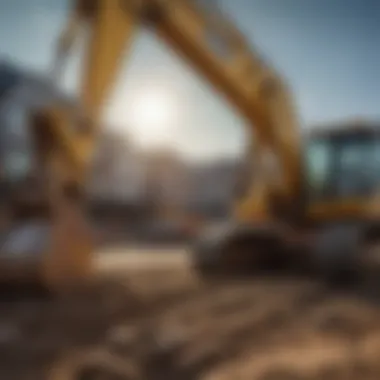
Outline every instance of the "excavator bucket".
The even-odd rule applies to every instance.
[[[21,287],[25,286],[37,289],[43,289],[50,292],[56,292],[65,291],[73,288],[78,284],[82,284],[91,278],[92,240],[91,230],[83,213],[77,205],[69,201],[62,201],[60,205],[53,211],[57,214],[49,218],[12,218],[11,214],[2,229],[0,253],[0,284]]]

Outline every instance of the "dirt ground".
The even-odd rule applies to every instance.
[[[48,379],[59,380],[80,379],[84,380],[163,379],[204,380],[240,379],[244,380],[337,379],[380,379],[380,329],[379,314],[380,286],[375,279],[345,289],[332,288],[315,280],[286,277],[269,278],[258,275],[248,280],[227,280],[217,283],[203,283],[189,268],[186,252],[176,249],[151,254],[140,250],[135,254],[116,250],[100,256],[97,263],[102,279],[97,287],[58,299],[35,297],[25,299],[3,298],[1,303],[0,332],[0,378],[10,380]]]

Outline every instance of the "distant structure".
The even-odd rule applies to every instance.
[[[33,158],[33,154],[29,132],[27,126],[29,113],[32,110],[54,102],[58,102],[74,105],[74,101],[57,90],[49,81],[35,73],[22,71],[7,62],[0,62],[0,122],[1,126],[0,135],[0,153],[4,176],[5,174],[9,180],[17,180],[30,173],[34,163]]]
[[[146,190],[149,194],[150,199],[153,199],[156,205],[159,204],[162,212],[167,213],[183,212],[194,214],[219,217],[226,216],[230,210],[230,205],[235,195],[235,187],[238,179],[240,163],[232,160],[223,160],[199,164],[187,163],[176,154],[169,151],[153,152],[146,156],[145,161],[147,166],[146,177]]]
[[[188,190],[188,168],[183,160],[176,154],[169,150],[155,150],[157,151],[146,152],[143,157],[145,168],[145,195],[151,202],[157,213],[162,214],[170,213],[183,208]]]
[[[145,181],[144,174],[144,166],[139,154],[126,138],[110,131],[105,129],[100,135],[96,154],[92,169],[89,178],[88,189],[90,196],[99,200],[123,204],[140,203],[144,200],[144,185]]]
[[[201,214],[212,217],[225,217],[229,214],[231,204],[235,196],[235,190],[239,173],[240,163],[233,160],[223,160],[203,165],[194,166],[191,170],[191,187],[188,192],[189,196],[187,200],[187,208]]]

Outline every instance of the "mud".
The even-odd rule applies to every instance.
[[[97,286],[59,299],[36,295],[27,299],[18,297],[2,297],[0,324],[0,378],[9,380],[40,379],[67,380],[177,379],[190,380],[200,379],[215,380],[230,379],[267,380],[304,379],[380,379],[380,333],[379,312],[380,288],[375,280],[343,288],[333,288],[315,280],[285,277],[257,277],[247,280],[204,283],[186,268],[159,269],[152,270],[136,270],[126,275],[100,279]]]

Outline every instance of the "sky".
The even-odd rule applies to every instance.
[[[380,120],[380,0],[220,0],[219,2],[246,37],[290,84],[302,127],[311,128],[316,125],[354,117],[361,117]],[[235,157],[242,153],[246,139],[243,122],[228,104],[195,74],[191,69],[146,31],[141,31],[136,38],[119,74],[118,80],[105,110],[105,120],[111,127],[123,132],[138,144],[149,146],[168,146],[178,150],[190,159],[202,160],[220,157]],[[0,0],[0,58],[8,58],[20,65],[47,73],[52,59],[52,47],[65,19],[69,3],[65,0]],[[169,108],[170,115],[155,114],[170,126],[155,133],[139,124],[135,103],[139,99],[152,103],[157,97],[157,93],[165,100],[161,106]],[[80,53],[70,63],[62,86],[68,91],[75,91],[79,71]],[[153,112],[155,107],[147,106]]]

